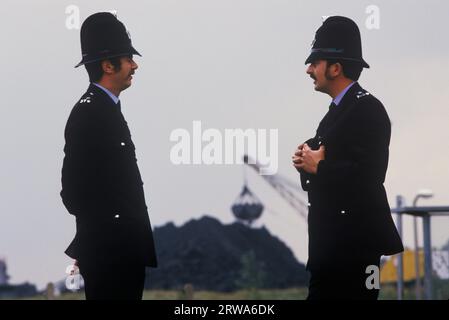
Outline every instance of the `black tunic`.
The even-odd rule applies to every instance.
[[[381,102],[355,83],[346,93],[338,106],[332,106],[320,123],[315,137],[306,142],[314,149],[318,149],[321,144],[326,148],[325,159],[319,162],[316,176],[300,170],[302,188],[308,192],[309,202],[308,227],[309,233],[309,259],[307,265],[309,270],[329,269],[349,261],[359,261],[374,255],[390,255],[402,252],[403,246],[392,219],[384,185],[388,163],[391,126],[387,113]]]
[[[157,264],[151,227],[144,196],[143,183],[138,169],[134,146],[128,126],[121,112],[120,103],[116,104],[103,90],[92,84],[71,111],[65,130],[65,156],[62,169],[62,188],[61,195],[63,202],[69,213],[75,216],[77,229],[75,237],[65,252],[74,259],[90,258],[101,259],[127,259],[155,267]]]

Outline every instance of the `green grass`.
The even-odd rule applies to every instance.
[[[449,280],[443,280],[434,278],[432,282],[433,290],[433,300],[449,300]],[[396,285],[383,285],[380,292],[379,299],[384,300],[397,300],[397,292]],[[406,300],[415,300],[416,298],[415,288],[413,282],[409,283],[406,283],[404,288],[403,299]],[[423,289],[421,295],[423,299],[425,295]]]
[[[226,293],[213,291],[194,291],[193,296],[193,300],[302,300],[306,298],[308,291],[307,287],[296,287],[298,288],[280,289],[269,289],[271,290],[256,289],[240,290]],[[143,296],[143,300],[179,300],[186,299],[185,293],[180,290],[145,290]],[[434,299],[441,300],[449,299],[449,280],[439,280],[433,282],[434,290]],[[379,296],[379,300],[396,300],[397,296],[396,285],[382,285]],[[74,293],[68,293],[55,297],[55,300],[85,300],[84,292],[76,292]],[[415,290],[413,284],[407,284],[404,289],[404,300],[415,300]],[[46,299],[43,295],[39,295],[25,299],[38,300],[42,300]]]
[[[195,291],[193,295],[193,300],[272,300],[303,300],[307,295],[307,288],[303,287],[303,288],[277,289],[265,290],[241,290],[227,293],[223,292],[205,291]],[[143,296],[143,300],[176,300],[185,299],[185,294],[180,290],[145,290]],[[84,292],[76,292],[74,293],[66,293],[55,297],[55,300],[85,300]],[[47,299],[43,295],[35,296],[25,299],[29,300],[43,300]]]

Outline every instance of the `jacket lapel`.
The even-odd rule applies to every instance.
[[[357,100],[355,98],[355,92],[359,91],[362,89],[358,83],[355,83],[346,93],[338,106],[336,106],[336,109],[333,115],[331,114],[329,118],[326,122],[326,126],[322,128],[320,133],[321,139],[324,144],[335,136],[337,129],[343,125],[344,121],[349,115],[356,104]]]

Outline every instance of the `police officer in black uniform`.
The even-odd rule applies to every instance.
[[[357,83],[362,69],[370,67],[362,58],[360,31],[354,21],[345,17],[333,16],[326,19],[316,33],[310,54],[306,61],[309,65],[307,72],[314,81],[315,90],[325,93],[333,98],[329,110],[319,124],[315,136],[299,146],[292,158],[293,164],[300,173],[302,188],[308,192],[309,204],[308,224],[309,236],[309,256],[307,268],[311,274],[308,299],[377,299],[379,291],[375,279],[369,277],[377,274],[371,266],[379,267],[381,255],[392,255],[403,251],[403,246],[392,219],[385,189],[383,185],[388,164],[391,124],[386,111],[381,102]]]
[[[120,92],[131,86],[132,76],[137,68],[132,55],[140,55],[133,47],[125,26],[112,13],[102,12],[91,15],[84,21],[81,30],[82,61],[76,66],[85,65],[91,83],[86,92],[73,107],[65,129],[65,156],[62,169],[62,186],[61,197],[68,212],[76,217],[76,235],[67,249],[66,254],[77,260],[80,272],[84,279],[86,299],[141,299],[143,290],[146,266],[157,267],[153,236],[144,196],[143,183],[138,169],[134,146],[128,126],[121,111]]]

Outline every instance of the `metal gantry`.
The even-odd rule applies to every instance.
[[[433,206],[411,207],[402,206],[402,197],[397,197],[397,208],[392,209],[392,213],[396,213],[398,215],[397,220],[397,225],[398,231],[402,239],[402,216],[405,215],[422,218],[423,224],[423,234],[424,256],[424,284],[425,296],[427,300],[432,300],[432,256],[431,233],[431,217],[440,216],[449,216],[449,206]],[[403,299],[403,256],[401,253],[398,258],[398,299]]]

